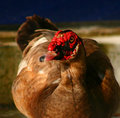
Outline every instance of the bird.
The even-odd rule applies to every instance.
[[[120,88],[117,82],[114,74],[114,70],[110,61],[110,60],[100,47],[97,41],[91,39],[83,38],[79,37],[76,33],[69,29],[63,30],[59,30],[55,24],[50,20],[46,18],[43,18],[37,15],[33,15],[26,18],[27,20],[18,28],[17,34],[16,41],[18,45],[22,52],[22,59],[20,63],[18,68],[18,72],[16,78],[13,82],[12,87],[12,94],[14,102],[18,110],[28,118],[111,118],[115,112],[118,107],[119,103],[120,95]]]

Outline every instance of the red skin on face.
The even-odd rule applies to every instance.
[[[72,50],[72,49],[76,43],[76,42],[79,43],[80,43],[80,42],[77,35],[73,32],[71,31],[61,34],[63,35],[61,36],[58,38],[57,38],[59,33],[62,31],[58,31],[53,38],[51,42],[48,47],[48,51],[55,51],[56,46],[61,46],[59,45],[64,46],[66,41],[68,41],[72,38],[75,40],[71,43],[69,42],[70,49]],[[66,60],[72,57],[70,55],[74,52],[70,51],[66,51],[66,56],[65,54],[62,60]]]

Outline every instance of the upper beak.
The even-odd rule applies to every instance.
[[[46,55],[45,56],[45,61],[49,61],[54,59],[57,55],[58,54],[54,51],[48,51]]]

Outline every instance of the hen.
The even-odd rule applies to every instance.
[[[120,95],[119,86],[116,80],[114,75],[113,68],[108,58],[101,50],[97,42],[93,40],[89,39],[83,39],[81,38],[71,30],[58,31],[57,27],[49,20],[35,15],[31,17],[27,17],[27,21],[20,26],[17,36],[16,40],[20,48],[23,52],[23,58],[19,66],[17,77],[12,86],[12,93],[15,104],[19,111],[29,118],[110,118],[118,107]]]

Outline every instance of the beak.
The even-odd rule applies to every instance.
[[[46,55],[45,56],[45,61],[47,61],[54,60],[54,59],[57,55],[58,54],[54,51],[48,51]]]

